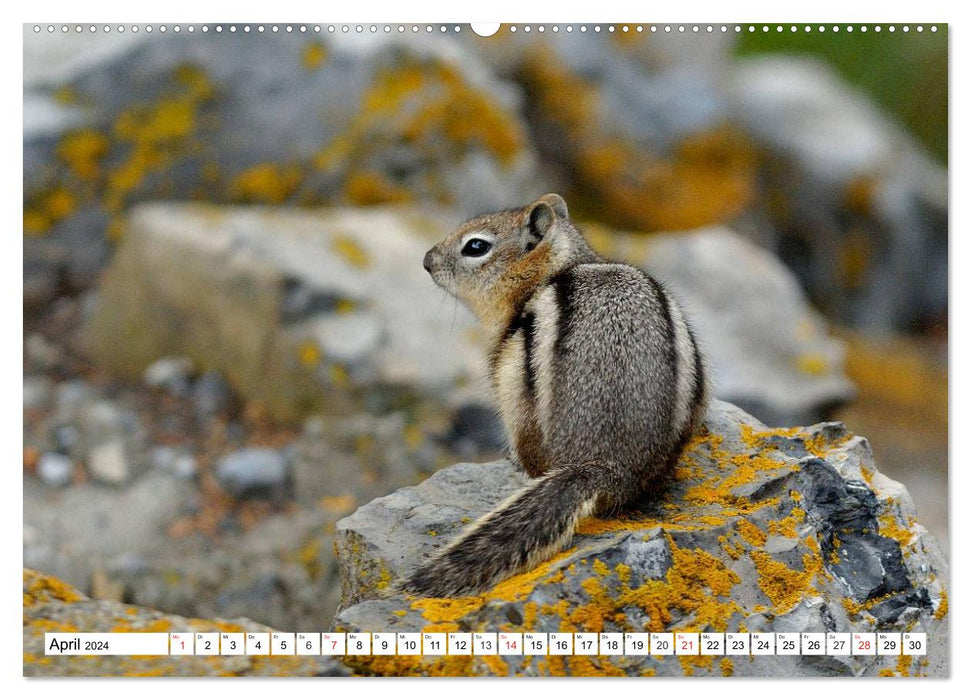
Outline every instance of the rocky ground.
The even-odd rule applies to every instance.
[[[868,442],[837,423],[771,429],[730,404],[714,402],[697,437],[690,443],[663,498],[644,503],[641,510],[616,520],[584,519],[567,550],[479,595],[450,599],[418,598],[394,593],[392,585],[450,541],[466,526],[523,486],[525,480],[506,462],[454,465],[416,485],[375,500],[338,522],[335,545],[339,563],[342,607],[331,627],[337,631],[572,631],[925,632],[929,643],[926,656],[687,656],[455,657],[363,656],[292,658],[59,658],[42,654],[44,631],[266,631],[270,628],[248,619],[193,619],[105,600],[91,600],[55,577],[24,570],[24,667],[26,675],[507,675],[638,676],[650,675],[755,676],[947,676],[949,566],[933,536],[919,523],[907,489],[878,472]]]
[[[246,616],[281,629],[294,629],[312,619],[325,628],[339,602],[339,578],[332,551],[333,522],[362,503],[386,492],[390,485],[407,485],[462,456],[485,458],[499,454],[495,435],[475,423],[482,409],[467,405],[453,414],[444,408],[432,416],[425,406],[420,418],[431,430],[416,430],[410,408],[390,405],[338,416],[311,416],[302,423],[276,424],[243,404],[217,372],[197,372],[185,358],[165,358],[150,366],[139,381],[120,380],[78,358],[69,346],[84,302],[65,299],[27,330],[24,361],[24,564],[60,577],[93,597],[154,607],[186,616],[226,617]]]

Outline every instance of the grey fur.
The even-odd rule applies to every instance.
[[[682,450],[699,423],[708,395],[705,369],[695,339],[677,303],[659,282],[633,266],[605,261],[594,252],[566,216],[566,203],[556,195],[547,195],[526,208],[473,218],[428,252],[425,263],[434,280],[468,304],[479,316],[492,338],[491,372],[513,458],[535,482],[472,526],[442,554],[413,573],[401,586],[405,591],[439,597],[477,593],[552,556],[569,543],[578,520],[591,513],[606,517],[636,505],[670,474]],[[461,248],[471,234],[492,242],[485,259],[465,259]]]

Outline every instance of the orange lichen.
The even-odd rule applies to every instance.
[[[798,371],[808,375],[817,376],[825,374],[830,371],[829,363],[824,356],[817,354],[802,354],[795,358],[794,362]]]
[[[314,71],[322,66],[327,56],[327,51],[323,44],[314,40],[308,44],[304,49],[301,55],[301,61],[304,68],[309,71]]]
[[[942,587],[940,590],[940,599],[937,610],[934,613],[934,619],[941,620],[947,615],[949,606],[947,591]]]
[[[67,165],[72,174],[84,181],[95,181],[101,174],[101,161],[109,150],[109,140],[101,133],[92,129],[83,129],[67,133],[57,146],[56,153],[57,157]]]
[[[681,655],[677,657],[681,665],[684,676],[695,676],[695,669],[702,669],[710,671],[713,668],[714,656],[704,656],[700,655],[694,656]]]
[[[363,247],[353,239],[346,236],[334,236],[332,243],[332,248],[337,253],[346,261],[353,266],[361,269],[365,269],[371,265],[371,257]]]
[[[344,185],[344,193],[351,203],[362,206],[385,204],[404,203],[409,201],[413,198],[411,194],[406,188],[396,185],[385,175],[376,171],[368,171],[352,170],[346,178]]]
[[[913,537],[912,532],[907,528],[901,527],[898,523],[897,519],[893,512],[888,511],[878,515],[879,529],[879,534],[883,536],[896,540],[902,547],[906,547],[911,541]]]
[[[393,67],[379,72],[363,98],[356,117],[343,132],[315,157],[314,165],[321,170],[338,173],[344,178],[343,189],[350,202],[369,204],[409,200],[417,192],[433,191],[443,203],[449,203],[448,188],[434,171],[419,179],[394,181],[379,167],[370,167],[388,147],[410,146],[421,152],[424,158],[439,162],[459,162],[471,151],[484,151],[508,167],[525,148],[526,135],[516,116],[502,107],[492,96],[467,82],[459,70],[440,60],[405,57]]]
[[[736,528],[739,533],[746,542],[753,546],[759,547],[764,546],[767,538],[765,533],[750,521],[746,520],[739,520],[736,524]]]
[[[322,358],[322,353],[317,343],[308,340],[301,343],[298,348],[298,354],[300,362],[304,367],[312,368],[317,366],[320,362]]]
[[[781,519],[768,521],[769,534],[790,538],[798,537],[797,526],[805,520],[805,511],[799,508],[793,508],[789,516]]]
[[[911,656],[907,655],[901,655],[898,659],[896,667],[897,675],[904,677],[909,677],[913,660]]]
[[[568,153],[570,171],[574,178],[572,197],[579,210],[594,211],[600,219],[616,224],[650,230],[681,230],[730,219],[743,210],[755,193],[755,152],[738,130],[728,126],[720,126],[685,136],[669,156],[654,152],[611,131],[601,115],[603,100],[595,83],[572,72],[548,50],[540,48],[531,52],[524,61],[520,77],[525,84],[539,116],[571,143]]]
[[[229,188],[231,197],[239,201],[268,204],[280,204],[286,202],[299,188],[302,177],[300,168],[294,165],[287,165],[272,163],[265,163],[252,166],[238,174],[231,182]]]
[[[149,174],[162,170],[190,151],[191,140],[198,123],[198,114],[203,104],[214,96],[213,89],[204,72],[192,66],[185,65],[176,69],[173,76],[178,86],[177,90],[154,103],[136,106],[121,113],[112,126],[112,134],[127,151],[126,158],[107,172],[103,196],[105,208],[111,212],[118,212],[124,207],[130,194],[139,187]]]
[[[30,569],[23,569],[23,604],[25,608],[40,604],[57,601],[70,603],[84,600],[84,596],[71,586],[56,578]]]
[[[794,570],[765,552],[756,550],[749,553],[759,576],[759,587],[770,600],[778,614],[789,612],[805,595],[817,593],[811,584],[821,565],[818,558],[806,553],[803,558],[803,571]]]

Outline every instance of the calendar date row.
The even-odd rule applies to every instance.
[[[927,655],[926,633],[839,633],[759,632],[729,633],[703,632],[638,633],[506,632],[445,633],[423,632],[408,633],[256,632],[174,632],[170,633],[46,633],[45,646],[47,655],[232,655],[267,656],[314,655],[348,656],[361,655],[488,656],[559,656],[582,655],[617,656],[749,656],[772,655],[869,656]]]

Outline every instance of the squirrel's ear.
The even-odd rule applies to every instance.
[[[554,209],[549,204],[544,201],[536,201],[530,208],[527,217],[527,233],[534,245],[545,237],[555,221],[556,215]]]
[[[554,211],[557,217],[566,219],[568,216],[568,209],[565,201],[559,194],[551,193],[542,196],[536,202],[544,202],[550,206]]]

